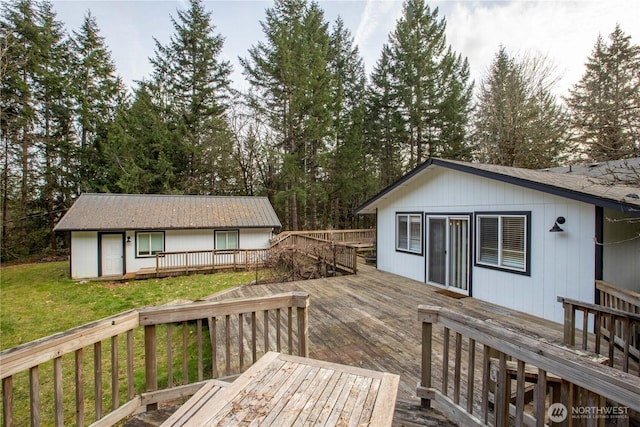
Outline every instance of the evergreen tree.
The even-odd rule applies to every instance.
[[[0,120],[2,127],[3,163],[3,193],[2,198],[3,210],[2,253],[3,257],[18,257],[29,254],[28,227],[29,209],[35,199],[36,185],[40,168],[36,147],[36,131],[38,126],[37,105],[34,93],[34,84],[41,65],[40,56],[39,24],[37,14],[37,6],[33,0],[22,0],[13,5],[3,4],[2,36],[6,62],[3,66],[2,91],[2,116]]]
[[[69,78],[71,67],[71,49],[70,42],[64,33],[62,22],[57,21],[51,4],[45,2],[40,6],[39,17],[41,22],[39,35],[40,45],[40,63],[39,72],[34,82],[35,96],[37,100],[39,121],[38,144],[44,163],[42,173],[42,185],[39,191],[40,208],[46,213],[49,246],[53,249],[57,249],[57,239],[53,229],[61,215],[72,203],[72,188],[69,184],[72,171],[69,161],[74,155],[73,109],[72,82]]]
[[[171,132],[168,122],[163,115],[162,108],[153,102],[158,97],[154,93],[155,88],[147,82],[141,82],[130,105],[123,103],[119,105],[114,122],[110,127],[105,156],[112,168],[110,182],[114,183],[108,190],[119,193],[146,194],[164,194],[178,191],[177,174],[175,159],[179,158],[177,136],[175,132]]]
[[[594,161],[603,161],[640,156],[640,46],[632,44],[630,36],[625,35],[617,24],[615,29],[610,35],[608,44],[599,36],[586,65],[586,71],[582,78],[570,91],[567,101],[572,113],[573,124],[581,143],[585,146],[587,155]]]
[[[403,150],[407,136],[404,119],[400,111],[400,100],[395,90],[397,86],[394,75],[392,71],[391,52],[388,45],[384,45],[381,54],[372,73],[366,99],[365,151],[370,163],[375,164],[376,187],[380,189],[390,185],[403,175],[406,154]]]
[[[332,148],[330,156],[328,192],[331,203],[327,206],[329,218],[326,222],[339,229],[355,227],[355,219],[352,212],[373,190],[365,156],[364,137],[364,123],[365,105],[364,101],[366,93],[364,64],[357,47],[353,43],[353,38],[341,18],[337,18],[331,36],[331,55],[330,66],[333,77],[332,91],[333,105],[333,126]]]
[[[74,68],[76,95],[76,114],[79,133],[79,152],[77,157],[78,183],[77,192],[96,191],[103,191],[108,189],[109,183],[107,178],[110,166],[104,160],[104,146],[106,142],[108,126],[114,117],[116,108],[124,96],[124,88],[120,78],[116,75],[116,71],[114,63],[102,37],[95,17],[88,12],[79,31],[73,33],[74,49]]]
[[[174,166],[178,174],[178,185],[180,190],[187,193],[208,194],[223,194],[235,191],[236,170],[231,169],[233,162],[232,140],[228,132],[228,125],[225,113],[230,92],[229,76],[231,69],[229,62],[220,60],[224,40],[221,35],[215,33],[215,27],[211,22],[211,13],[206,11],[202,0],[191,0],[187,11],[177,11],[177,19],[172,19],[175,32],[167,46],[163,46],[157,40],[155,56],[151,61],[154,68],[153,81],[160,89],[159,93],[168,110],[170,126],[176,130],[183,145],[176,153],[181,155]]]
[[[275,147],[281,157],[280,185],[276,205],[283,214],[285,228],[296,230],[302,228],[318,228],[319,205],[327,200],[321,184],[326,165],[324,160],[327,141],[331,134],[332,114],[328,106],[332,105],[331,92],[332,73],[329,67],[330,45],[328,30],[323,13],[316,4],[301,0],[276,0],[274,6],[266,11],[266,20],[262,24],[266,42],[261,42],[249,49],[249,58],[240,60],[253,91],[252,106],[267,117],[271,128],[278,133],[278,142]]]
[[[492,63],[488,74],[482,82],[477,106],[474,118],[474,138],[476,145],[476,157],[483,162],[495,164],[528,168],[543,168],[557,165],[567,146],[567,115],[552,93],[555,82],[552,71],[544,58],[526,58],[520,61],[509,56],[504,47],[501,47]]]
[[[394,88],[399,101],[408,136],[409,150],[408,168],[412,168],[428,157],[448,155],[466,157],[467,152],[461,148],[464,143],[466,119],[471,99],[471,88],[467,61],[447,47],[445,33],[445,18],[438,20],[438,9],[431,10],[424,0],[406,0],[403,7],[403,14],[389,38],[389,49]]]

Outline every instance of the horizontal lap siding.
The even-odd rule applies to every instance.
[[[494,303],[556,321],[562,322],[562,306],[555,301],[558,295],[590,302],[594,301],[594,258],[595,208],[590,205],[486,178],[455,171],[435,168],[409,184],[396,190],[393,195],[382,202],[378,210],[378,268],[414,279],[424,281],[425,260],[423,256],[409,255],[395,251],[395,212],[464,213],[495,211],[531,211],[531,277],[474,266],[472,270],[472,296]],[[568,222],[562,225],[565,233],[549,233],[557,216],[564,216]]]

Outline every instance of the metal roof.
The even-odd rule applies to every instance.
[[[95,231],[118,230],[210,229],[215,228],[264,228],[281,227],[281,223],[267,197],[233,197],[169,195],[94,194],[85,193],[80,196],[55,227],[54,231],[69,231],[90,230]]]
[[[451,169],[521,186],[567,198],[640,216],[640,188],[636,185],[613,184],[605,180],[590,176],[552,172],[548,170],[534,170],[503,166],[438,159],[433,158],[428,160],[370,199],[355,209],[355,213],[368,214],[374,213],[378,202],[392,195],[396,189],[433,170],[440,168]]]

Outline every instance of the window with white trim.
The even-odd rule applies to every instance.
[[[422,252],[422,214],[396,214],[396,249],[398,250],[421,254]]]
[[[522,214],[477,214],[477,239],[476,264],[524,273],[528,273],[528,252],[529,248],[528,223],[528,215]]]
[[[215,249],[238,249],[238,233],[237,229],[232,231],[215,231]]]
[[[136,256],[141,257],[154,256],[156,253],[164,251],[164,233],[160,232],[141,232],[136,234],[137,245],[137,249]]]

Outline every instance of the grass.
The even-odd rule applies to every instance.
[[[234,286],[248,283],[256,279],[256,272],[217,273],[212,275],[198,275],[125,282],[121,283],[95,281],[79,282],[69,279],[69,262],[56,262],[5,267],[0,270],[0,349],[4,350],[131,309],[164,304],[178,300],[195,300]],[[29,425],[29,385],[28,370],[13,376],[14,425]],[[54,418],[52,362],[48,362],[40,366],[38,377],[40,385],[41,416],[45,426]],[[69,354],[62,357],[65,418],[65,423],[74,424],[74,354]],[[110,366],[111,343],[106,339],[102,344],[101,352],[104,374],[102,381],[104,411],[108,412],[111,406],[109,365]],[[134,332],[134,364],[139,368],[144,366],[143,328],[137,328]],[[85,410],[88,421],[95,419],[93,385],[86,384],[84,394]],[[85,349],[83,368],[85,380],[91,382],[94,372],[93,348],[89,347]],[[158,360],[166,360],[167,352],[166,325],[158,331]],[[174,358],[182,353],[182,328],[178,326],[172,329]],[[118,342],[120,372],[126,363],[126,338],[121,336]],[[144,391],[144,369],[136,369],[135,388],[137,393]],[[160,387],[168,382],[166,364],[160,364],[158,371]],[[189,358],[189,376],[193,380],[197,368],[194,349]],[[175,359],[174,380],[179,384],[183,375],[180,362]],[[125,383],[120,382],[120,404],[127,402]],[[271,271],[259,271],[259,279],[270,278]],[[205,367],[211,366],[210,355],[205,353]],[[194,326],[189,324],[189,336],[193,341]]]
[[[198,275],[159,279],[152,279],[119,283],[94,281],[78,282],[69,279],[69,262],[48,263],[13,266],[0,268],[0,349],[7,349],[59,332],[131,309],[165,304],[177,300],[195,300],[234,286],[249,283],[257,277],[255,271],[249,272],[219,273],[211,275]]]

